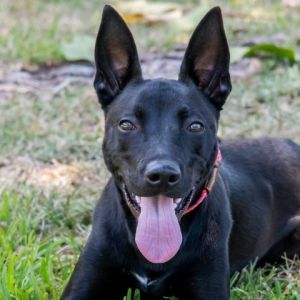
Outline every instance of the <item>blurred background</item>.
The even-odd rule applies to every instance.
[[[93,0],[0,0],[0,278],[0,299],[58,299],[64,285],[73,268],[90,230],[92,210],[109,176],[102,161],[101,144],[103,133],[103,116],[92,86],[94,72],[93,61],[93,49],[104,2]],[[132,31],[139,51],[145,78],[169,77],[176,78],[185,47],[194,28],[209,9],[216,5],[222,8],[225,28],[231,51],[231,73],[233,81],[233,90],[222,113],[219,134],[221,138],[239,138],[269,135],[287,137],[300,142],[300,0],[258,1],[254,0],[204,1],[157,1],[135,0],[110,2],[124,18]],[[300,299],[300,263],[296,259],[276,267],[269,267],[255,271],[251,267],[232,279],[232,299]],[[129,292],[128,298],[139,299],[138,293]]]

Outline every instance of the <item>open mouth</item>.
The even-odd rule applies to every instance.
[[[180,225],[179,223],[180,219],[192,200],[194,193],[194,187],[184,198],[174,198],[160,194],[148,197],[135,195],[128,190],[125,184],[122,187],[123,192],[126,202],[132,213],[137,218],[137,225],[135,235],[135,240],[137,247],[142,255],[149,261],[153,263],[165,263],[174,257],[179,250],[182,242],[182,235]]]
[[[140,215],[141,211],[141,205],[140,207],[141,201],[141,197],[129,192],[125,184],[123,184],[122,187],[123,194],[127,204],[134,216],[137,217]],[[175,212],[178,218],[180,218],[193,199],[195,188],[193,187],[187,195],[183,198],[173,198],[173,203]]]

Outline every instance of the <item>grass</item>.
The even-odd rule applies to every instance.
[[[62,288],[70,274],[70,270],[74,267],[77,257],[90,229],[90,215],[92,210],[91,199],[89,204],[83,202],[81,197],[69,197],[62,199],[54,194],[45,195],[33,191],[27,187],[20,186],[17,192],[2,192],[0,196],[1,201],[0,212],[0,246],[1,250],[0,263],[0,274],[1,278],[0,291],[0,299],[58,299]],[[251,266],[243,271],[240,276],[236,275],[232,280],[232,299],[253,299],[274,300],[285,299],[298,300],[300,293],[300,262],[287,260],[286,263],[278,267],[272,267],[256,270]]]
[[[4,156],[7,152],[11,155],[17,155],[23,152],[35,159],[47,161],[54,157],[57,159],[91,159],[100,155],[100,137],[103,133],[100,110],[100,108],[96,100],[93,90],[80,86],[65,88],[60,95],[51,99],[46,95],[41,93],[37,96],[27,95],[17,95],[14,99],[0,103],[0,109],[6,113],[0,121],[0,138],[2,142],[2,146],[0,150],[0,155]],[[85,131],[85,135],[80,134]],[[63,125],[64,130],[61,129]]]
[[[283,299],[295,300],[299,300],[299,278],[297,279],[299,275],[299,261],[289,260],[285,257],[285,264],[280,265],[279,267],[271,266],[266,267],[263,269],[256,269],[254,264],[243,270],[241,274],[237,274],[231,279],[232,299],[251,299],[274,300],[285,300]]]
[[[272,67],[268,67],[260,74],[247,81],[240,81],[234,82],[233,91],[229,99],[225,105],[221,121],[221,126],[220,131],[221,135],[232,138],[243,137],[258,137],[264,135],[269,135],[287,137],[300,142],[300,129],[298,125],[300,116],[300,89],[297,83],[300,76],[300,65],[289,66],[280,64]]]
[[[90,216],[93,208],[91,195],[84,195],[89,201],[83,202],[82,195],[77,195],[61,198],[53,192],[47,195],[24,186],[19,186],[17,192],[8,192],[2,191],[0,195],[1,202],[0,209],[0,246],[1,250],[0,261],[0,275],[1,279],[0,290],[0,299],[58,299],[62,288],[69,276],[90,230]],[[298,300],[300,293],[300,261],[286,260],[286,263],[276,267],[254,270],[254,266],[250,266],[239,275],[234,276],[231,283],[232,299],[249,299],[276,300],[283,299]],[[138,300],[138,291],[134,300]],[[128,296],[132,293],[128,291]]]
[[[18,1],[2,0],[0,6],[0,17],[3,25],[0,30],[0,62],[15,62],[45,64],[54,64],[65,60],[63,46],[67,41],[71,41],[77,37],[87,36],[93,39],[97,32],[100,20],[102,8],[105,1],[101,0],[84,1],[80,0],[53,0],[49,1],[31,0]],[[138,41],[139,48],[144,49],[152,48],[166,51],[174,48],[178,43],[183,44],[187,42],[191,32],[204,14],[214,5],[221,5],[226,19],[225,24],[229,40],[233,38],[237,40],[245,39],[262,34],[268,36],[279,32],[285,35],[288,45],[296,46],[299,20],[297,10],[289,9],[283,9],[280,1],[260,1],[256,0],[245,2],[236,0],[224,1],[201,1],[201,5],[195,0],[191,1],[168,1],[179,6],[170,5],[172,9],[183,15],[172,19],[168,22],[163,22],[163,15],[159,9],[153,9],[153,4],[159,1],[146,1],[142,6],[144,10],[140,13],[145,16],[141,24],[131,23],[131,28]],[[129,16],[134,13],[129,2],[113,0],[109,3],[121,11],[122,15]],[[155,15],[162,15],[161,19],[149,24],[146,17],[149,10]],[[92,49],[89,57],[93,58]],[[83,46],[79,43],[78,47]]]
[[[48,1],[29,0],[21,1],[15,1],[3,0],[1,2],[0,17],[5,25],[2,29],[0,41],[0,53],[1,61],[9,62],[14,61],[21,61],[26,64],[30,62],[37,63],[49,64],[64,60],[61,48],[63,41],[70,39],[75,35],[77,31],[88,33],[90,31],[95,33],[97,25],[96,18],[99,18],[101,7],[103,5],[101,1],[78,1],[74,0],[68,1],[60,1],[56,0]],[[84,22],[87,18],[93,22]],[[98,5],[100,9],[95,9]],[[89,26],[94,25],[92,28]]]
[[[55,195],[48,195],[36,194],[26,188],[19,187],[18,193],[10,192],[2,192],[0,196],[1,201],[0,214],[0,246],[1,250],[0,265],[1,274],[0,299],[58,299],[61,292],[61,288],[69,275],[70,266],[74,266],[76,259],[75,253],[78,253],[88,230],[90,221],[91,206],[82,205],[82,201],[67,198],[60,202]]]
[[[91,227],[91,217],[94,206],[108,177],[102,158],[101,145],[103,134],[103,118],[91,84],[67,84],[58,94],[42,87],[32,92],[20,92],[17,87],[7,94],[2,90],[1,80],[5,73],[19,65],[30,67],[34,64],[50,65],[65,62],[61,46],[63,42],[71,40],[79,34],[95,37],[101,12],[102,1],[61,0],[41,1],[35,0],[13,1],[3,0],[0,5],[0,18],[3,24],[0,29],[0,59],[1,63],[0,80],[0,292],[0,299],[58,299],[84,245]],[[221,137],[255,137],[267,134],[288,137],[300,142],[300,63],[292,64],[272,59],[259,59],[262,71],[245,79],[234,80],[232,93],[223,111],[219,133]],[[297,10],[282,9],[280,1],[232,1],[215,1],[224,8],[226,31],[233,46],[243,39],[251,39],[256,36],[270,36],[281,32],[285,37],[285,45],[298,49],[297,29],[300,24]],[[231,285],[232,299],[283,299],[300,300],[300,261],[287,259],[284,264],[256,270],[251,266],[232,278]],[[131,24],[140,49],[150,48],[167,50],[186,42],[191,30],[212,3],[204,0],[199,6],[196,1],[179,1],[184,12],[183,17],[163,24]],[[123,3],[115,1],[116,8]],[[137,291],[134,300],[140,299]]]

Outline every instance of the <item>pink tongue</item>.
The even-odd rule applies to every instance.
[[[166,262],[176,255],[179,249],[182,241],[182,237],[180,227],[175,212],[173,201],[173,199],[160,195],[153,197],[141,197],[140,207],[141,205],[141,213],[138,219],[138,222],[135,239],[138,248],[144,257],[152,263],[162,263]]]

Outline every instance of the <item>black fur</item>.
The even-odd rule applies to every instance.
[[[182,300],[213,299],[229,299],[229,275],[258,258],[260,263],[277,261],[285,251],[289,257],[300,252],[300,147],[291,141],[272,138],[252,140],[225,141],[220,144],[223,159],[220,171],[211,193],[197,209],[181,218],[180,223],[183,239],[179,252],[170,260],[161,264],[155,264],[146,260],[138,250],[134,239],[137,221],[126,203],[122,189],[124,183],[129,192],[141,196],[150,196],[161,194],[174,198],[185,197],[194,187],[196,191],[191,202],[196,201],[212,170],[216,158],[218,145],[217,131],[220,111],[231,89],[229,70],[229,52],[219,7],[212,9],[199,24],[190,41],[182,64],[178,81],[161,79],[155,80],[143,80],[134,41],[129,30],[119,15],[110,7],[106,5],[96,43],[95,57],[97,70],[95,88],[104,111],[106,120],[103,150],[106,164],[112,175],[95,210],[92,232],[61,299],[99,299],[122,300],[129,287],[141,289],[141,300],[158,299],[172,295]],[[148,176],[150,165],[158,166],[159,183]],[[199,130],[191,130],[190,124],[196,123]],[[176,179],[170,179],[175,173]]]

